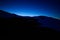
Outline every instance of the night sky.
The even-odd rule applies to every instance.
[[[16,15],[27,16],[47,16],[55,18],[59,18],[60,20],[60,4],[59,0],[0,0],[0,9],[8,12],[18,14]]]

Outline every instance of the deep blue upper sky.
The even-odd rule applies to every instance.
[[[42,16],[40,15],[44,16],[47,16],[56,18],[60,18],[60,4],[59,0],[0,0],[0,9],[3,10],[13,13],[18,14],[16,15],[29,16],[40,16],[38,15]]]

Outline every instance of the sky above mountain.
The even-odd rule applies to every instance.
[[[0,0],[0,9],[6,11],[11,12],[9,13],[14,13],[18,15],[27,16],[47,16],[56,18],[60,18],[60,4],[59,0]]]

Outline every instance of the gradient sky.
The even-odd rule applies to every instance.
[[[47,16],[51,17],[58,18],[60,19],[60,4],[59,0],[0,0],[0,9],[3,10],[7,11],[11,13],[14,13],[18,15],[27,16]]]

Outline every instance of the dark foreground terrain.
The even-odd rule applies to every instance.
[[[20,35],[23,33],[23,34],[28,33],[26,34],[31,33],[38,33],[45,32],[54,33],[52,32],[56,33],[60,32],[60,20],[56,19],[43,16],[35,17],[28,17],[18,16],[14,14],[13,14],[0,10],[0,36],[7,36]],[[57,26],[54,27],[55,24]],[[52,26],[52,25],[53,25],[54,26]]]

